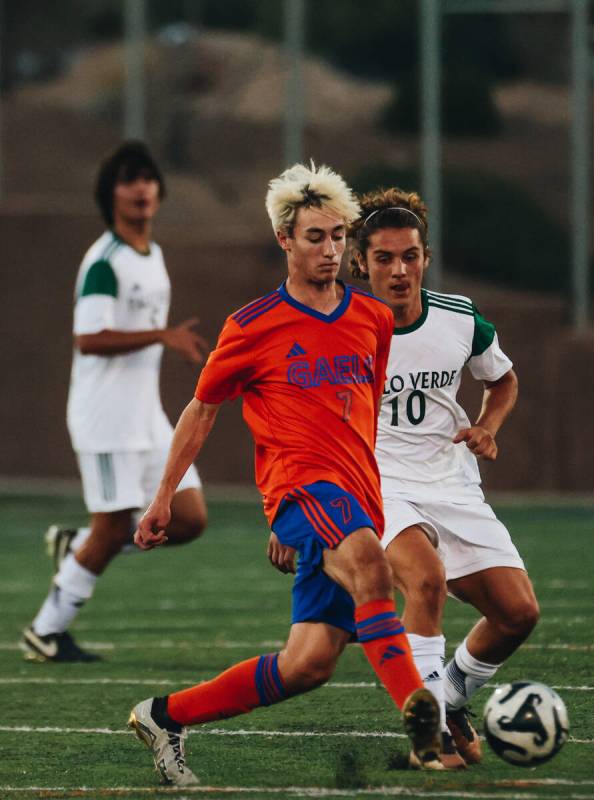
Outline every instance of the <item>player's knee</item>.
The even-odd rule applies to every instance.
[[[516,610],[511,620],[518,634],[525,638],[530,634],[537,624],[540,617],[540,609],[536,599],[531,599],[522,604],[520,608]]]
[[[186,522],[184,532],[186,541],[192,541],[200,537],[204,531],[207,525],[207,515],[204,513]]]
[[[378,556],[370,559],[363,565],[355,577],[355,583],[354,600],[358,605],[375,599],[393,597],[393,577],[391,567],[381,551]]]
[[[422,608],[429,613],[440,614],[447,598],[447,588],[443,568],[430,571],[417,576],[417,580],[406,589],[405,596],[407,606],[414,605]]]
[[[317,654],[313,655],[304,654],[292,659],[289,669],[282,676],[287,689],[291,692],[305,692],[316,688],[327,682],[333,674],[336,666],[336,657]]]
[[[538,622],[540,615],[540,611],[539,606],[536,600],[531,598],[521,603],[516,603],[506,616],[500,623],[499,626],[506,635],[521,640],[526,639],[530,634]]]
[[[206,528],[207,520],[206,512],[183,517],[179,515],[175,517],[167,531],[169,539],[169,544],[173,545],[186,544],[200,537]]]

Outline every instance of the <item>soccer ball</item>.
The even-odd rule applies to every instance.
[[[487,741],[496,754],[504,760],[514,765],[530,767],[546,762],[558,752],[567,739],[569,727],[566,707],[557,693],[543,683],[524,681],[517,681],[497,688],[486,703],[484,713],[484,729]]]

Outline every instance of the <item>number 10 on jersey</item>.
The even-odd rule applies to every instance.
[[[413,390],[407,398],[405,406],[406,416],[409,422],[413,425],[417,425],[423,421],[426,411],[426,398],[423,392],[419,390]],[[399,426],[399,406],[401,398],[398,396],[391,401],[392,412],[391,421],[392,426]]]

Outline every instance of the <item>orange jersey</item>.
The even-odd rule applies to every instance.
[[[379,474],[374,454],[379,403],[382,394],[393,327],[393,314],[383,302],[352,286],[344,285],[344,298],[332,314],[324,315],[298,302],[288,294],[283,283],[279,289],[245,306],[226,320],[215,349],[211,353],[197,384],[195,395],[201,401],[214,404],[243,395],[243,417],[254,436],[256,483],[263,496],[265,514],[271,524],[285,494],[296,487],[320,481],[332,482],[353,494],[374,521],[378,535],[384,533]]]

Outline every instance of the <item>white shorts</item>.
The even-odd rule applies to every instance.
[[[132,508],[144,509],[153,498],[157,490],[169,452],[169,444],[147,451],[104,453],[76,453],[83,486],[84,499],[89,513],[110,512]],[[200,488],[202,484],[195,466],[191,465],[181,480],[177,488],[177,492],[190,488]]]
[[[525,570],[524,564],[506,528],[496,517],[491,507],[481,500],[467,504],[458,504],[443,502],[412,502],[399,498],[384,498],[385,532],[381,542],[384,549],[405,529],[414,525],[420,526],[436,548],[445,568],[447,581],[493,567],[513,567]]]

